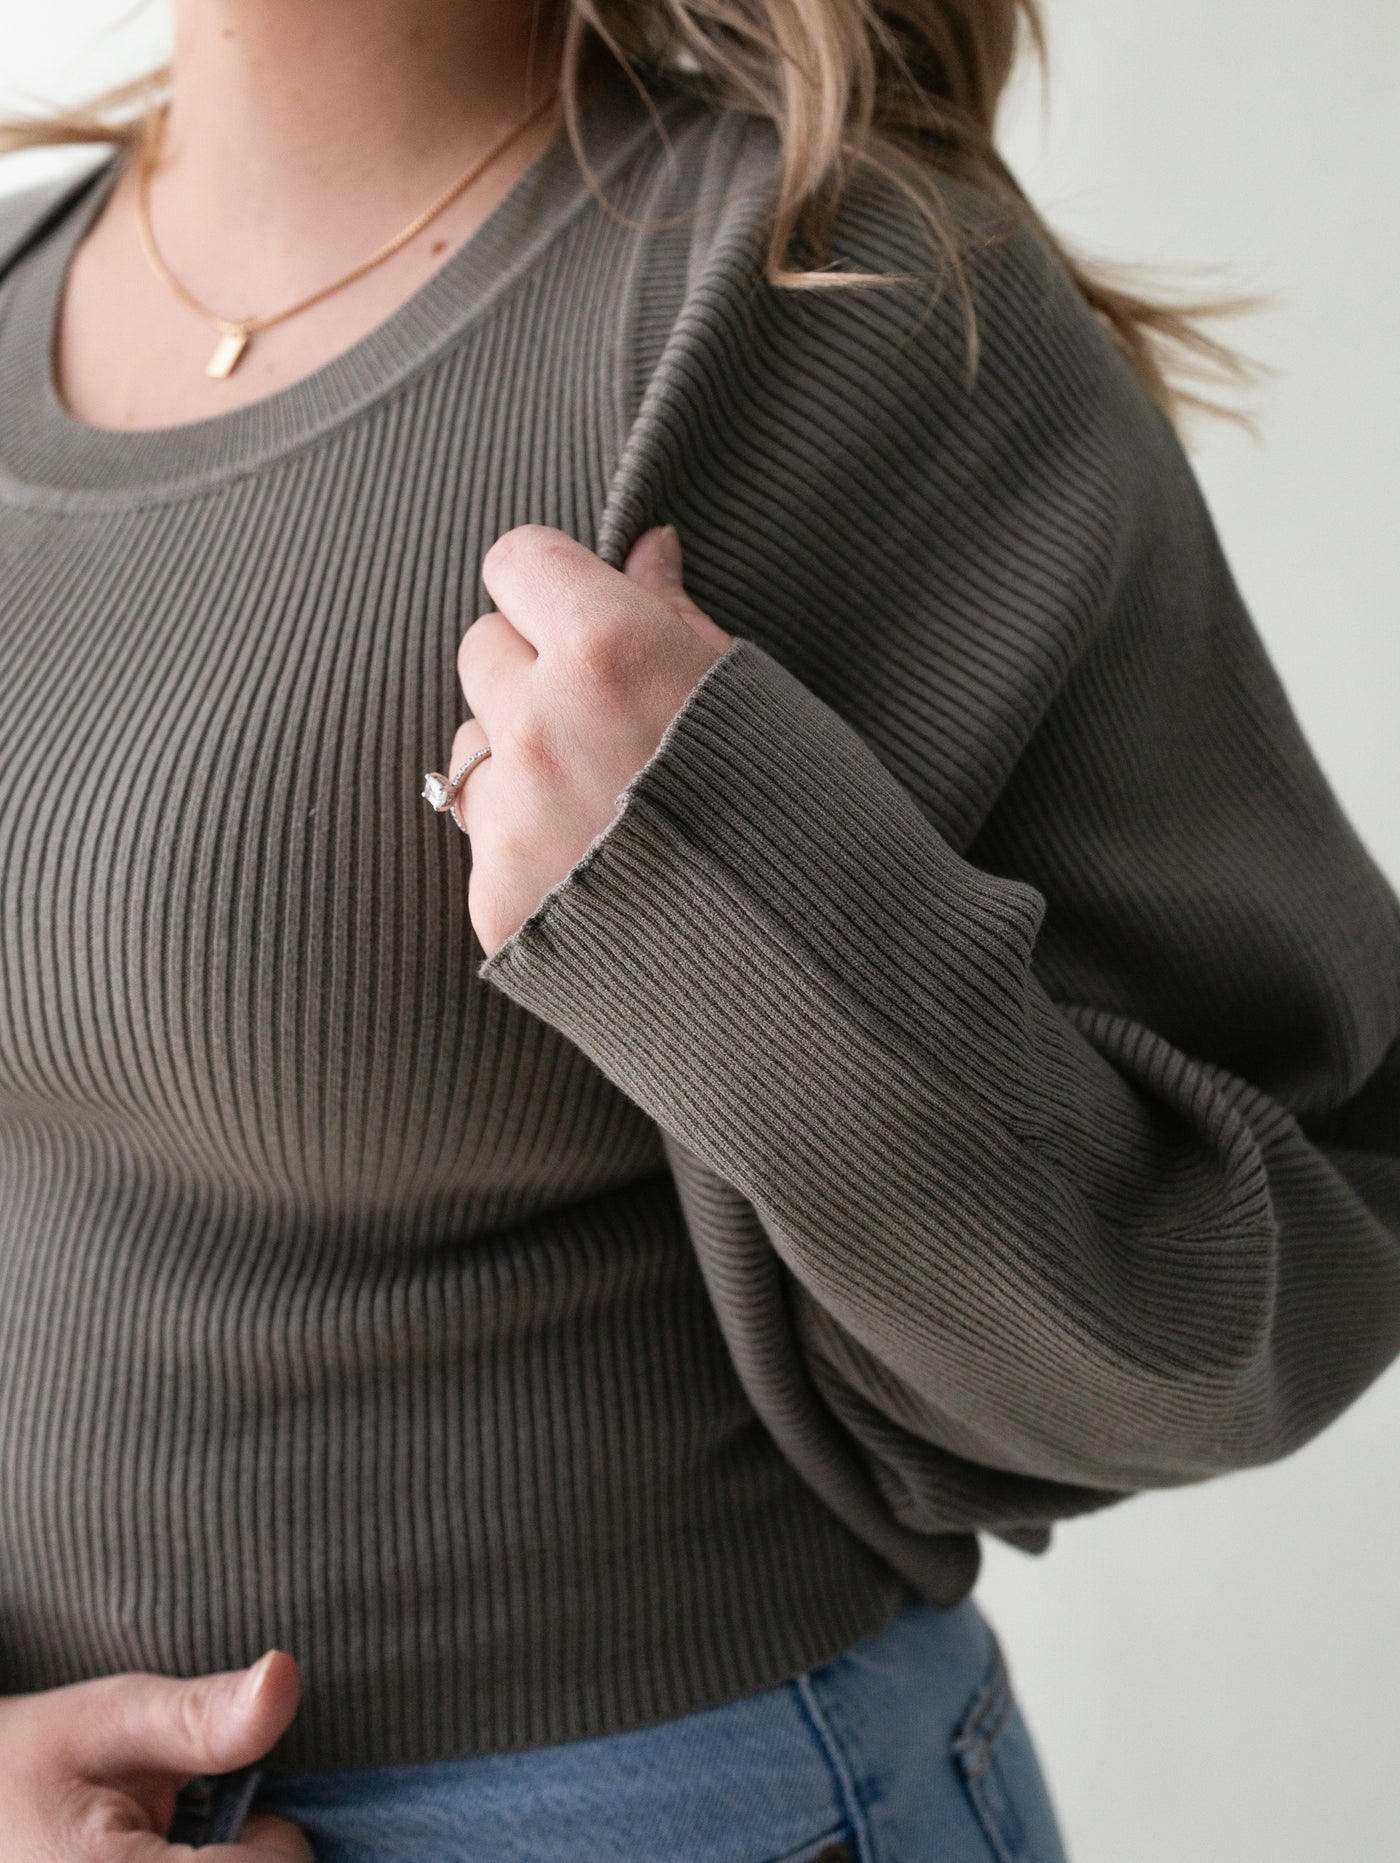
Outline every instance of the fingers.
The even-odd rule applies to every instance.
[[[515,688],[537,659],[536,650],[502,613],[489,613],[479,616],[464,632],[457,653],[457,673],[466,701],[475,718],[480,720],[489,737],[492,717],[502,706],[515,706]]]
[[[465,720],[454,737],[448,772],[450,778],[474,752],[489,743],[487,733],[477,718]],[[463,832],[471,833],[467,813],[472,785],[478,784],[485,773],[484,765],[488,760],[484,760],[473,767],[461,784],[449,814]]]
[[[652,527],[640,535],[632,545],[623,567],[623,575],[662,601],[708,644],[721,652],[731,643],[731,637],[706,615],[684,590],[684,561],[679,537],[674,525]]]
[[[542,525],[521,525],[499,537],[483,559],[482,578],[489,592],[514,629],[539,653],[566,640],[576,640],[617,624],[620,615],[631,615],[637,623],[657,623],[659,602],[662,616],[669,612],[720,652],[731,640],[694,602],[684,588],[684,566],[679,538],[673,525],[653,526],[635,540],[619,573],[584,545],[562,532]]]
[[[269,1814],[255,1814],[246,1821],[237,1846],[207,1846],[200,1849],[200,1863],[207,1859],[214,1863],[223,1858],[228,1863],[254,1863],[254,1859],[279,1859],[283,1863],[315,1863],[314,1852],[304,1832],[293,1823]]]
[[[565,635],[601,623],[616,614],[619,600],[635,596],[637,586],[568,534],[546,526],[526,524],[505,533],[489,548],[482,562],[482,580],[498,608],[510,617],[511,625],[539,652]]]
[[[77,1686],[65,1730],[67,1756],[80,1777],[109,1777],[156,1772],[188,1775],[231,1771],[265,1756],[293,1719],[301,1694],[301,1675],[295,1660],[285,1651],[273,1651],[250,1669],[178,1679],[151,1673],[124,1673]]]
[[[678,533],[670,524],[651,528],[641,533],[631,546],[623,565],[623,575],[661,593],[669,593],[684,586],[684,564]]]
[[[230,1845],[203,1845],[198,1848],[185,1844],[169,1844],[163,1836],[151,1831],[114,1832],[103,1839],[102,1863],[197,1863],[270,1863],[315,1863],[315,1856],[307,1837],[296,1825],[268,1814],[257,1814],[246,1821],[238,1843]]]

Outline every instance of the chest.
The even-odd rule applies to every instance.
[[[475,977],[480,957],[467,914],[470,842],[420,799],[423,771],[440,767],[465,708],[454,670],[460,633],[489,603],[476,578],[481,556],[500,531],[527,520],[555,524],[591,542],[611,466],[608,423],[587,418],[602,384],[580,371],[555,444],[529,453],[523,384],[467,355],[317,445],[186,498],[64,509],[0,507],[0,1114],[116,1120],[133,1140],[205,1179],[278,1187],[293,1199],[424,1201],[467,1186],[482,1208],[507,1212],[540,1188],[585,1190],[651,1137],[583,1059]],[[606,1162],[573,1113],[589,1095],[604,1109],[592,1130],[609,1134]]]

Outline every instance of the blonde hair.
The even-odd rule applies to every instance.
[[[660,69],[715,103],[769,119],[776,129],[782,158],[765,273],[768,283],[783,289],[830,289],[912,282],[910,276],[827,269],[826,246],[848,181],[860,164],[878,171],[911,202],[943,256],[964,302],[970,372],[977,364],[977,323],[957,231],[939,177],[956,176],[996,198],[1016,221],[1033,223],[1062,259],[1081,294],[1154,399],[1174,418],[1187,406],[1240,417],[1203,387],[1237,384],[1256,370],[1202,327],[1202,320],[1254,308],[1247,298],[1188,301],[1142,283],[1127,269],[1085,259],[1049,230],[994,146],[996,112],[1023,43],[1044,61],[1045,41],[1037,0],[642,0],[558,0],[554,23],[561,27],[560,96],[567,132],[591,188],[604,199],[583,147],[579,122],[583,90],[608,54],[629,68]],[[169,67],[107,92],[77,110],[0,123],[0,151],[55,144],[132,143],[148,131],[151,113],[170,87]],[[811,264],[789,263],[795,242],[811,255]]]

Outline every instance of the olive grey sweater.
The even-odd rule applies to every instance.
[[[266,401],[185,427],[120,434],[79,423],[56,396],[49,351],[66,262],[117,173],[117,158],[0,204],[0,1688],[19,1692],[135,1667],[184,1674],[240,1665],[275,1643],[300,1658],[306,1696],[274,1767],[362,1765],[522,1747],[626,1728],[771,1685],[883,1625],[905,1583],[948,1605],[974,1585],[981,1532],[1042,1552],[1057,1519],[1286,1455],[1333,1419],[1400,1352],[1400,906],[1325,782],[1240,600],[1182,450],[1048,250],[959,186],[983,350],[970,383],[957,294],[902,286],[785,293],[762,280],[776,142],[769,126],[652,79],[669,149],[631,86],[614,77],[587,107],[588,150],[628,224],[598,207],[562,138],[416,296],[355,347]],[[464,711],[454,660],[494,537],[526,520],[564,527],[616,566],[644,527],[677,523],[694,599],[737,639],[689,696],[603,834],[489,961],[467,917],[470,842],[419,797]],[[937,271],[912,210],[868,175],[841,208],[834,262],[853,269]]]

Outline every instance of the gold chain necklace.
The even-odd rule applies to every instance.
[[[171,271],[158,251],[150,219],[148,193],[149,172],[154,168],[160,129],[148,123],[137,171],[138,229],[145,254],[155,272],[175,295],[221,335],[205,371],[208,376],[223,380],[232,374],[248,347],[254,334],[286,320],[349,285],[395,253],[452,203],[516,137],[542,116],[556,100],[553,92],[522,118],[441,195],[388,242],[348,273],[286,308],[268,315],[234,319],[224,318],[204,305]]]

